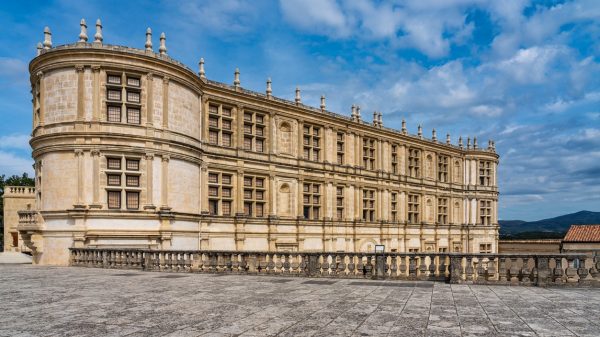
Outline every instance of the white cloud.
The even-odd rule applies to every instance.
[[[31,149],[29,144],[30,136],[23,134],[15,134],[13,135],[0,136],[0,149],[10,149],[27,150]]]
[[[32,167],[33,161],[32,159],[18,156],[14,154],[8,152],[0,151],[0,174],[4,174],[10,176],[15,174],[20,175],[26,171],[30,176],[33,176],[34,172]]]
[[[315,33],[319,32],[333,35],[337,37],[342,36],[346,36],[350,33],[346,18],[338,4],[333,0],[281,0],[280,4],[284,17],[293,25],[304,30]]]

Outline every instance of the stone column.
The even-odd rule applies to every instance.
[[[168,169],[170,157],[169,155],[162,155],[162,165],[161,169],[162,173],[161,184],[161,209],[169,209],[168,202],[168,184],[169,186],[168,177],[169,177],[168,173]]]
[[[238,105],[238,106],[233,108],[232,115],[236,117],[237,119],[237,142],[235,142],[237,148],[240,149],[244,149],[244,108],[242,105]]]
[[[271,216],[276,216],[277,214],[276,199],[277,193],[277,189],[275,177],[274,173],[269,174],[268,184],[269,183],[267,191],[269,204],[269,213],[267,213]],[[274,172],[273,169],[271,169],[271,172]]]
[[[92,74],[92,115],[92,121],[97,122],[101,120],[101,109],[100,86],[100,66],[96,65],[91,66]]]
[[[153,85],[153,74],[149,72],[146,76],[146,110],[145,108],[146,126],[149,127],[153,127],[154,117],[154,108]]]
[[[205,161],[202,161],[201,165],[200,188],[201,192],[200,194],[201,198],[200,203],[201,201],[201,213],[203,214],[207,214],[209,213],[208,204],[208,166]]]
[[[101,204],[99,198],[99,194],[100,190],[99,185],[100,171],[99,167],[100,157],[100,150],[92,150],[91,153],[93,165],[92,179],[93,191],[93,199],[91,207],[94,208],[100,208]]]
[[[153,181],[153,175],[154,155],[151,153],[146,153],[145,157],[146,165],[146,205],[144,205],[144,209],[151,209],[151,210],[155,209],[154,201]]]
[[[44,77],[44,73],[40,71],[36,74],[38,78],[39,82],[39,109],[40,111],[39,116],[39,120],[38,125],[43,127],[44,123],[45,109],[45,99],[46,91]]]
[[[170,81],[169,77],[165,76],[164,78],[163,76],[163,92],[162,96],[163,102],[162,121],[162,125],[164,129],[167,129],[169,125],[169,81]]]
[[[75,208],[83,208],[84,206],[83,195],[84,191],[83,166],[83,160],[84,152],[80,149],[75,150],[75,155],[77,162],[77,199],[74,205]]]
[[[303,172],[299,172],[300,174],[300,178],[298,179],[297,196],[297,216],[301,218],[303,218],[304,215],[303,210],[303,187],[304,181],[302,177]]]
[[[236,179],[237,183],[237,188],[235,189],[235,193],[237,197],[235,201],[236,211],[236,215],[243,215],[244,213],[244,180],[243,169],[242,171],[241,169],[237,171]]]
[[[76,108],[77,114],[77,121],[84,121],[85,105],[84,103],[85,101],[84,93],[85,95],[84,80],[84,65],[76,65],[75,68],[77,75],[77,110]]]
[[[297,158],[299,159],[303,159],[303,136],[304,138],[303,130],[304,124],[302,120],[299,120],[298,123],[298,135],[297,154]]]

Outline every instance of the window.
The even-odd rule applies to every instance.
[[[208,176],[209,190],[209,214],[214,215],[219,215],[228,216],[232,215],[231,204],[232,206],[232,176],[233,175],[219,172],[209,172]]]
[[[363,168],[369,170],[374,170],[375,168],[375,147],[376,142],[374,139],[364,138],[363,139]]]
[[[391,221],[396,222],[398,221],[398,193],[396,192],[392,192],[391,195]]]
[[[392,145],[391,148],[391,169],[393,174],[398,174],[398,146],[396,145]]]
[[[375,221],[375,190],[364,189],[363,192],[363,200],[362,207],[363,205],[362,214],[362,219],[365,221]]]
[[[314,219],[316,220],[320,218],[320,189],[321,185],[316,183],[303,183],[303,213],[305,219]]]
[[[304,146],[303,151],[304,159],[309,160],[316,161],[320,161],[321,137],[320,132],[320,128],[316,126],[305,125],[303,129],[303,144]]]
[[[479,181],[480,185],[485,186],[491,186],[492,184],[492,162],[490,161],[479,161]]]
[[[264,152],[265,136],[266,132],[265,131],[266,126],[265,123],[265,116],[259,113],[246,111],[243,118],[244,120],[243,133],[244,131],[244,150],[249,151]]]
[[[345,187],[339,186],[337,187],[336,188],[336,218],[340,220],[344,218],[344,188]]]
[[[108,199],[107,204],[108,202],[108,208],[111,209],[120,209],[121,207],[121,191],[108,191],[107,193]]]
[[[264,217],[265,203],[265,178],[261,177],[251,176],[244,175],[244,215],[252,217]]]
[[[438,158],[438,181],[443,182],[448,182],[448,160],[449,160],[447,156],[439,155]]]
[[[480,200],[480,210],[479,208],[480,216],[480,223],[483,225],[490,225],[491,223],[491,201],[489,200]]]
[[[479,253],[483,253],[490,254],[492,253],[492,244],[490,243],[479,244]]]
[[[136,172],[140,170],[140,160],[134,158],[106,157],[106,174],[107,180],[106,184],[109,189],[107,189],[107,203],[109,209],[120,209],[123,193],[125,193],[125,205],[127,209],[139,209],[140,181],[140,174]],[[125,165],[122,164],[124,160]]]
[[[421,152],[420,150],[411,148],[409,151],[408,166],[409,164],[409,176],[415,178],[420,178],[421,176],[421,165],[420,158]]]
[[[420,221],[420,210],[419,212],[420,204],[420,198],[418,195],[410,194],[408,196],[408,222],[412,224],[418,224]]]
[[[344,164],[345,146],[345,137],[344,133],[337,133],[336,147],[337,155],[337,163],[338,165],[342,165]]]
[[[208,108],[209,118],[208,129],[208,142],[212,145],[218,145],[226,147],[232,147],[232,125],[233,121],[231,108],[215,103],[210,103]]]
[[[112,122],[120,122],[123,120],[122,113],[126,113],[124,120],[129,124],[141,124],[141,89],[140,91],[141,83],[140,78],[135,76],[120,74],[108,74],[106,86],[107,102],[107,121]],[[126,78],[126,84],[123,86],[122,78]]]
[[[438,198],[438,211],[437,222],[440,224],[447,224],[448,222],[448,199],[446,198]]]

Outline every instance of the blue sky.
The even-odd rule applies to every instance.
[[[533,220],[585,209],[600,212],[600,34],[600,1],[456,0],[423,0],[392,2],[358,0],[206,1],[49,1],[5,2],[0,3],[0,166],[0,173],[32,172],[28,137],[31,126],[31,101],[27,65],[34,56],[36,43],[43,40],[43,26],[51,27],[54,45],[76,42],[80,19],[85,17],[93,37],[95,19],[102,18],[105,43],[144,48],[146,27],[153,28],[155,50],[160,32],[166,32],[168,54],[196,70],[199,57],[205,57],[207,77],[231,84],[235,67],[240,67],[242,87],[263,92],[267,76],[272,78],[274,95],[293,100],[295,86],[301,87],[303,103],[318,107],[320,94],[326,95],[329,110],[349,115],[352,103],[361,104],[364,119],[370,119],[373,110],[382,111],[385,126],[400,128],[401,119],[405,117],[410,132],[416,133],[417,125],[422,123],[426,136],[435,128],[439,138],[450,132],[454,143],[458,137],[477,136],[481,145],[494,138],[501,157],[500,176],[500,218]]]

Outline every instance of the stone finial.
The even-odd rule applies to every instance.
[[[296,104],[300,104],[302,103],[301,100],[301,95],[299,87],[296,87],[295,92],[295,100]]]
[[[379,112],[375,111],[373,113],[373,125],[376,127],[380,126],[378,124],[378,113]]]
[[[473,140],[473,149],[477,149],[478,147],[477,141],[477,137],[474,137]]]
[[[161,55],[166,55],[167,53],[166,40],[166,36],[164,32],[162,32],[160,36],[160,40],[159,53]]]
[[[437,141],[437,136],[435,128],[433,129],[432,130],[432,139],[433,141]]]
[[[405,119],[402,119],[402,128],[401,130],[403,134],[407,134],[407,130],[406,123]]]
[[[37,49],[36,56],[37,56],[41,55],[43,48],[42,43],[40,42],[38,42],[36,48]]]
[[[360,107],[358,104],[356,107],[356,115],[357,121],[361,121],[361,116]]]
[[[492,141],[490,140],[488,140],[488,145],[487,149],[490,150],[492,149]]]
[[[354,120],[358,119],[357,118],[356,109],[356,105],[354,104],[352,104],[351,111],[351,118]]]
[[[272,98],[272,82],[270,77],[269,77],[266,82],[266,92],[267,98]]]
[[[149,52],[151,52],[153,51],[152,38],[152,32],[151,28],[148,27],[146,31],[146,35],[145,50]]]
[[[80,22],[80,29],[79,40],[78,42],[82,43],[86,43],[88,40],[87,29],[87,25],[85,19],[82,18]]]
[[[101,19],[97,19],[96,24],[96,32],[94,36],[94,43],[101,44],[102,44],[103,40]]]
[[[463,148],[463,141],[462,136],[459,136],[458,142],[458,146],[461,148]]]
[[[52,47],[52,35],[50,30],[48,26],[47,25],[44,29],[44,35],[43,48],[47,50],[51,49]]]
[[[419,123],[418,128],[418,137],[422,139],[423,138],[422,131],[422,127]]]
[[[382,114],[383,113],[379,112],[378,117],[378,123],[379,127],[383,127],[383,123]]]
[[[200,58],[199,65],[199,74],[200,78],[206,78],[205,74],[204,63],[205,63],[203,58]]]
[[[236,67],[235,71],[234,72],[234,80],[233,84],[235,88],[239,88],[241,84],[240,77],[240,73],[239,68]]]
[[[451,144],[451,140],[450,135],[451,134],[447,133],[446,138],[446,144],[449,144],[447,145]]]
[[[467,139],[467,149],[470,149],[471,147],[471,140],[469,136]]]
[[[325,97],[324,95],[321,95],[320,107],[322,111],[325,111],[326,108]]]
[[[495,141],[493,140],[491,140],[492,149],[495,150],[496,149],[495,145]]]

